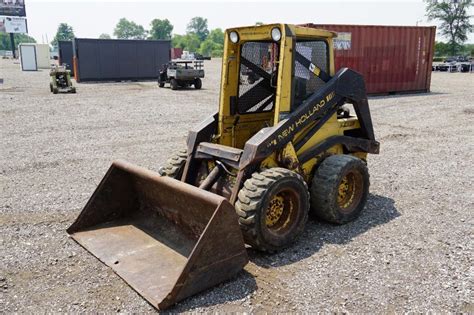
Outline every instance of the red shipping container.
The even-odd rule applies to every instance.
[[[432,62],[434,50],[436,27],[400,26],[354,25],[315,24],[309,23],[301,26],[325,29],[339,33],[334,41],[335,71],[343,67],[348,67],[362,74],[365,79],[368,94],[381,94],[429,92],[431,80]]]
[[[183,51],[183,49],[181,48],[171,48],[171,59],[177,59],[181,58]]]

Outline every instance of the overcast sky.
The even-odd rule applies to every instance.
[[[258,21],[266,23],[272,23],[276,22],[298,24],[311,22],[316,23],[349,24],[417,25],[436,25],[435,21],[428,22],[425,16],[425,5],[422,0],[390,1],[386,0],[370,1],[356,1],[352,0],[338,1],[306,1],[301,2],[285,1],[191,1],[168,1],[148,0],[136,1],[86,0],[82,1],[74,0],[47,1],[43,0],[25,0],[28,22],[29,34],[39,42],[46,41],[46,35],[50,42],[55,34],[59,23],[66,22],[73,27],[76,37],[89,38],[96,38],[102,33],[113,34],[113,30],[119,19],[123,17],[132,20],[148,29],[151,20],[155,18],[163,19],[167,18],[174,26],[173,34],[185,34],[186,26],[190,19],[195,16],[201,16],[207,18],[209,28],[227,28],[236,26],[251,25]],[[474,34],[470,34],[468,42],[474,42]]]

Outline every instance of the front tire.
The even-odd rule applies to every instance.
[[[158,172],[161,176],[165,176],[170,177],[176,179],[181,179],[186,161],[187,157],[187,149],[182,149],[171,155],[164,166],[160,168]]]
[[[254,173],[251,178],[245,181],[244,186],[240,191],[235,206],[245,241],[254,248],[262,251],[273,252],[285,248],[293,243],[303,231],[308,217],[309,205],[309,192],[306,184],[300,175],[287,169],[281,168],[272,168],[258,173]]]
[[[176,79],[171,79],[170,81],[170,85],[172,90],[177,90],[179,85]]]
[[[200,78],[196,78],[194,81],[194,85],[195,89],[201,89],[202,85],[202,82]]]
[[[343,224],[352,221],[358,217],[366,204],[370,184],[368,170],[366,164],[360,159],[350,155],[334,155],[325,159],[317,169],[312,181],[311,192],[311,214],[329,222],[337,224]]]

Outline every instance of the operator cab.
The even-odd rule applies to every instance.
[[[324,80],[309,69],[308,64],[314,64],[320,72],[326,74],[326,78],[334,74],[334,67],[331,62],[332,54],[332,38],[335,34],[328,31],[312,29],[283,24],[257,26],[232,29],[226,32],[221,89],[219,124],[221,138],[218,143],[242,149],[246,141],[262,128],[273,126],[297,108],[308,97],[325,84]]]

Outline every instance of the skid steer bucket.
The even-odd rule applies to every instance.
[[[225,198],[198,188],[122,161],[116,161],[112,165],[77,219],[67,231],[72,238],[104,263],[109,266],[134,289],[155,307],[164,309],[189,296],[222,282],[238,273],[249,262],[234,207]]]

